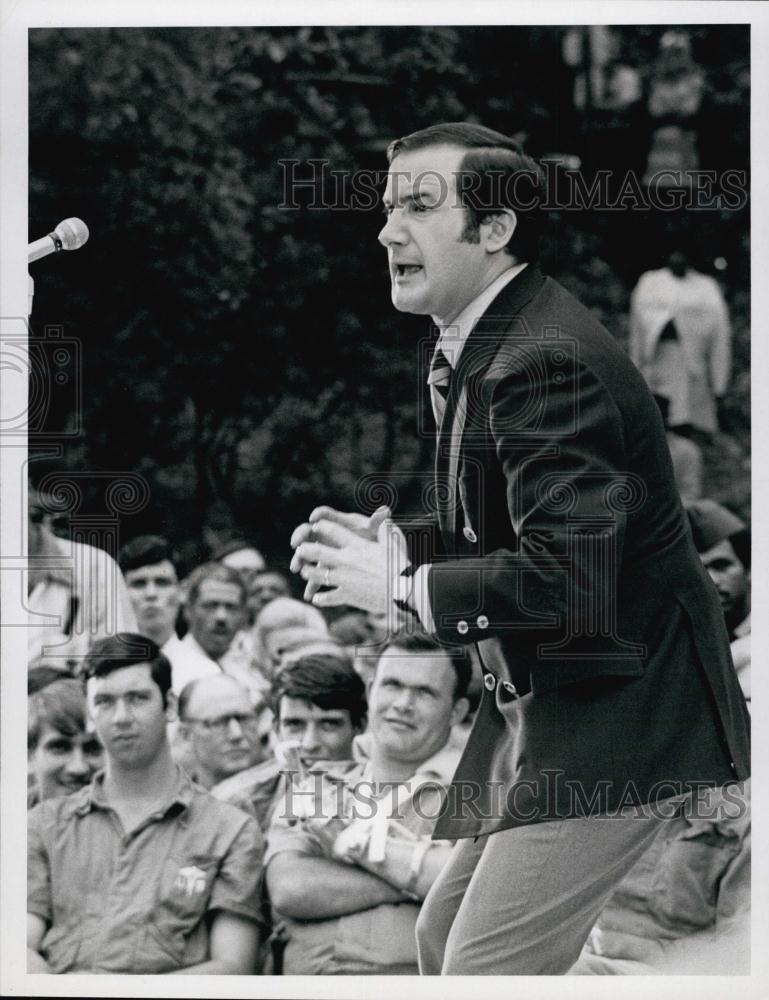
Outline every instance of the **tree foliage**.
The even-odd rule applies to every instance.
[[[298,188],[295,208],[286,208],[286,171],[309,177],[308,161],[327,161],[327,171],[382,171],[388,140],[438,120],[474,118],[508,133],[525,133],[539,153],[589,141],[570,102],[570,73],[561,60],[559,28],[291,27],[191,29],[36,29],[30,32],[30,235],[40,235],[68,214],[85,218],[93,236],[81,250],[37,266],[36,337],[52,322],[83,342],[84,436],[65,453],[64,463],[94,470],[139,470],[151,483],[152,503],[125,531],[164,530],[179,544],[202,539],[205,525],[247,533],[273,558],[283,559],[290,529],[318,501],[350,506],[361,477],[401,470],[399,502],[404,509],[416,504],[433,445],[414,431],[418,408],[425,405],[415,376],[418,345],[429,325],[392,311],[377,233],[382,221],[376,207],[349,209],[327,175],[324,189]],[[597,237],[576,220],[560,219],[557,233],[566,255],[550,262],[575,282],[620,337],[627,279],[616,276]],[[698,27],[697,43],[713,60],[717,95],[724,106],[745,83],[745,73],[728,82],[707,26]],[[734,65],[747,65],[747,32],[729,35]],[[641,51],[653,41],[641,29],[625,28],[625,44]],[[72,415],[54,408],[51,419],[62,427]]]

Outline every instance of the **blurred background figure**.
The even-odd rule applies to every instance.
[[[247,589],[251,586],[256,575],[265,568],[265,561],[260,551],[241,539],[235,539],[216,549],[212,555],[212,560],[219,562],[237,571],[240,575]]]
[[[602,912],[569,975],[748,975],[750,971],[750,875],[751,861],[750,782],[725,789],[703,789],[661,829],[646,853],[635,864]]]
[[[283,574],[267,567],[255,573],[248,587],[247,605],[249,625],[253,625],[257,615],[268,603],[278,597],[291,597],[290,580]]]
[[[234,676],[250,693],[253,701],[258,700],[270,684],[254,666],[250,639],[241,631],[246,619],[246,587],[239,571],[217,562],[210,562],[197,567],[188,578],[188,589],[185,610],[189,631],[169,657],[173,670],[173,691],[178,694],[191,681],[204,676],[215,676],[223,672]]]
[[[693,440],[678,433],[671,429],[668,422],[669,400],[657,395],[655,399],[662,414],[667,433],[667,441],[672,460],[676,485],[682,498],[695,499],[701,497],[703,490],[704,468],[702,449]]]
[[[325,618],[319,610],[301,601],[288,597],[278,597],[265,606],[257,615],[252,632],[255,654],[264,672],[270,677],[279,667],[284,657],[310,643],[332,642]]]
[[[329,624],[328,628],[331,636],[352,655],[357,646],[374,643],[383,640],[387,630],[381,626],[379,618],[366,611],[351,608],[336,616]]]
[[[192,768],[192,775],[198,783],[209,789],[262,761],[268,751],[266,744],[269,733],[269,719],[266,733],[262,726],[263,704],[258,711],[253,704],[249,692],[235,679],[221,673],[217,675],[204,677],[186,684],[179,698],[179,733],[189,750],[188,760]]]
[[[30,614],[28,629],[28,663],[45,661],[48,665],[81,672],[85,655],[96,641],[120,631],[135,630],[135,615],[120,568],[108,553],[91,545],[57,537],[51,529],[51,511],[56,509],[56,504],[30,486],[28,496],[28,591],[26,607]]]
[[[119,564],[123,572],[136,617],[139,633],[151,637],[169,658],[177,652],[181,642],[175,630],[182,599],[182,592],[171,548],[166,539],[156,535],[143,535],[134,539],[123,547],[119,555]]]
[[[731,330],[727,308],[720,287],[714,279],[693,269],[684,248],[676,247],[671,251],[666,267],[642,274],[631,296],[629,343],[630,356],[645,378],[652,392],[668,402],[667,424],[673,431],[686,436],[701,436],[705,441],[718,429],[717,404],[728,388],[731,368]]]
[[[750,667],[750,602],[751,534],[748,525],[727,508],[708,498],[685,503],[694,541],[703,563],[717,589],[731,643],[732,655],[743,692],[750,708],[751,698]]]
[[[83,684],[79,679],[55,680],[28,697],[27,732],[28,756],[28,807],[49,798],[70,794],[88,784],[95,773],[103,764],[103,748],[96,734],[86,730],[86,698]]]

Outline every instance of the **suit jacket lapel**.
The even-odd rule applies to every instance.
[[[447,551],[452,551],[456,529],[457,512],[460,502],[458,490],[458,477],[461,472],[459,461],[467,415],[468,381],[471,377],[488,368],[496,354],[501,338],[516,325],[521,310],[541,288],[545,279],[537,265],[530,265],[504,287],[472,329],[461,352],[457,367],[452,375],[444,416],[438,432],[435,466],[437,503],[439,524]],[[521,324],[521,334],[526,332]]]

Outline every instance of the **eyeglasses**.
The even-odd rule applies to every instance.
[[[195,718],[185,718],[183,722],[195,722],[200,724],[205,729],[210,732],[220,735],[224,735],[228,730],[232,721],[236,721],[243,730],[253,731],[256,730],[259,724],[259,719],[256,715],[250,714],[249,715],[233,713],[209,719]]]

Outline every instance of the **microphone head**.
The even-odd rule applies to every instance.
[[[79,218],[68,218],[59,223],[53,231],[60,241],[64,250],[74,250],[79,248],[89,239],[89,230],[85,223]]]

